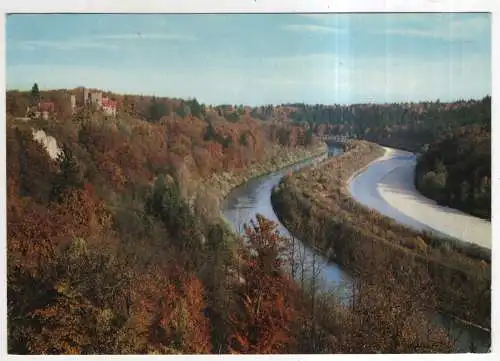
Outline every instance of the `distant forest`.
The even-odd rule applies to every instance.
[[[334,107],[321,105],[309,106],[298,104],[291,105],[297,110],[289,115],[296,123],[310,123],[316,134],[348,134],[384,145],[408,150],[422,155],[417,162],[415,182],[418,190],[428,197],[435,200],[440,204],[459,209],[481,218],[491,219],[491,97],[488,96],[479,101],[459,101],[452,103],[429,102],[425,103],[408,104],[360,105]]]
[[[430,145],[428,149],[419,159],[416,169],[416,186],[425,195],[444,205],[459,209],[476,216],[490,220],[491,216],[491,132],[489,127],[476,125],[457,128],[452,134],[446,134],[444,138]]]
[[[298,123],[310,123],[314,128],[316,133],[335,134],[346,134],[385,145],[417,152],[422,151],[422,146],[429,144],[439,139],[444,135],[453,133],[457,127],[472,125],[479,125],[487,131],[491,131],[491,97],[487,96],[481,100],[460,101],[449,103],[434,102],[385,104],[365,104],[342,106],[291,104],[286,106],[294,109],[289,118]]]

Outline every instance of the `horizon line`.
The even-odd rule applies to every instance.
[[[291,101],[280,103],[262,103],[258,105],[240,104],[235,104],[228,102],[224,102],[216,104],[210,103],[200,102],[196,96],[180,97],[169,95],[164,95],[124,92],[117,92],[117,91],[101,89],[96,87],[90,87],[81,85],[71,88],[55,88],[39,90],[41,93],[53,91],[67,91],[76,90],[80,88],[87,89],[94,89],[98,91],[110,93],[123,96],[135,96],[150,97],[163,98],[175,100],[184,100],[189,101],[196,100],[201,104],[214,106],[229,105],[245,106],[250,107],[275,106],[284,106],[293,104],[310,105],[324,105],[328,106],[339,105],[347,106],[362,105],[385,105],[408,104],[419,104],[432,103],[449,104],[473,101],[480,101],[492,96],[488,93],[482,96],[474,98],[456,98],[453,100],[441,100],[441,98],[437,98],[433,100],[411,100],[387,102],[372,102],[340,103],[306,103],[302,101]],[[6,93],[10,91],[27,92],[32,91],[29,88],[24,90],[19,88],[15,89],[11,88],[10,89],[6,88]]]

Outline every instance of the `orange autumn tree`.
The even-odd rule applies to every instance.
[[[287,348],[294,341],[288,326],[293,319],[292,310],[292,294],[289,279],[284,276],[282,269],[285,261],[282,255],[286,246],[286,239],[277,232],[275,223],[257,214],[257,224],[253,220],[250,226],[245,226],[245,232],[249,247],[244,252],[243,258],[245,262],[242,272],[243,279],[237,291],[239,298],[239,305],[238,310],[229,316],[232,332],[229,338],[229,350],[233,353],[253,353],[264,354],[286,352]]]
[[[139,337],[146,341],[143,345],[139,344],[136,352],[143,353],[190,354],[205,354],[211,351],[209,332],[209,322],[204,313],[206,307],[204,299],[204,292],[202,283],[196,276],[186,273],[179,267],[167,267],[155,265],[137,279],[138,286],[134,293],[133,300],[134,327]]]

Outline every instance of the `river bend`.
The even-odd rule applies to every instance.
[[[308,160],[269,174],[251,180],[233,189],[221,204],[221,212],[236,233],[242,234],[244,224],[249,224],[259,214],[277,223],[280,234],[290,236],[288,230],[281,224],[271,204],[271,195],[273,188],[277,186],[283,177],[290,172],[295,172],[304,167],[309,165],[314,161]],[[351,181],[349,187],[356,199],[365,205],[373,206],[384,214],[391,216],[401,223],[406,224],[418,229],[426,229],[427,225],[413,218],[403,211],[398,211],[393,204],[382,201],[378,188],[379,183],[366,184],[365,181],[377,175],[375,178],[389,174],[398,166],[414,167],[415,162],[412,153],[401,154],[396,152],[396,163],[384,162],[375,162]],[[305,255],[306,263],[310,264],[313,259],[320,265],[320,282],[324,288],[337,290],[340,299],[347,299],[349,293],[348,289],[352,279],[349,274],[338,265],[325,259],[320,253],[313,250],[299,241]],[[451,335],[457,339],[457,351],[466,353],[472,340],[476,345],[476,351],[487,352],[489,346],[490,334],[456,322],[438,314],[435,321],[441,325],[445,325]],[[341,153],[340,148],[330,147],[328,156],[335,156]],[[315,158],[315,162],[324,160],[326,156]]]

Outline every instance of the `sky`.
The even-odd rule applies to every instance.
[[[331,104],[403,102],[409,101],[475,99],[491,94],[491,14],[396,14],[358,14],[38,14],[7,15],[6,25],[6,71],[7,89],[29,90],[35,81],[41,89],[68,88],[83,86],[116,92],[185,98],[194,97],[206,104],[277,104],[295,102]]]

